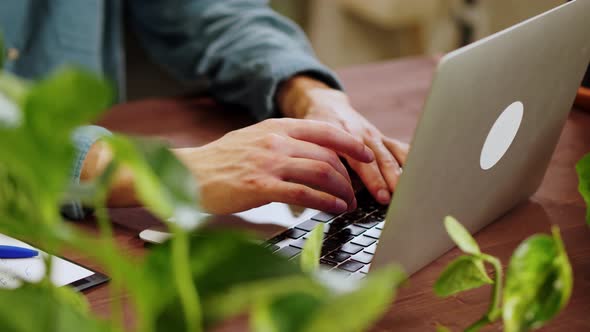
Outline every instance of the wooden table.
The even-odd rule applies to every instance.
[[[573,266],[575,278],[573,296],[566,310],[544,330],[549,331],[575,331],[590,330],[590,249],[590,228],[584,224],[585,206],[577,190],[577,180],[574,168],[575,162],[590,150],[590,113],[574,110],[571,114],[542,187],[530,200],[475,235],[484,252],[498,256],[506,264],[512,252],[521,241],[533,234],[543,232],[548,233],[552,224],[559,224]],[[410,141],[429,88],[436,62],[434,58],[417,58],[392,62],[362,66],[339,71],[356,108],[388,135]],[[205,99],[154,99],[115,107],[100,123],[113,130],[127,133],[162,137],[175,146],[191,146],[200,145],[220,137],[224,133],[251,123],[250,119],[239,111],[225,110]],[[459,255],[459,251],[455,248],[413,276],[409,285],[403,289],[389,311],[375,327],[374,331],[433,331],[438,322],[458,331],[479,318],[488,306],[489,288],[483,288],[445,299],[439,299],[433,294],[432,285],[446,264]],[[123,250],[141,256],[146,250],[136,234],[141,230],[158,222],[141,209],[112,209],[111,215],[114,222],[117,241]],[[105,285],[86,292],[94,312],[103,315],[109,315],[109,286]],[[90,220],[80,224],[82,228],[95,232],[94,222]],[[69,257],[80,261],[100,270],[94,263],[74,255]],[[125,314],[132,326],[133,314],[128,310]],[[497,324],[492,330],[500,329]]]

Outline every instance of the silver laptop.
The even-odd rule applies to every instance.
[[[372,268],[398,262],[411,274],[454,247],[444,229],[443,220],[446,215],[456,216],[471,232],[476,232],[531,196],[540,185],[590,59],[590,0],[576,0],[448,55],[439,64],[430,95],[411,146],[411,151],[398,187],[389,208],[378,205],[365,190],[358,193],[358,210],[340,215],[316,214],[268,241],[267,245],[275,251],[290,258],[298,257],[310,231],[319,223],[326,224],[321,264],[361,278]]]

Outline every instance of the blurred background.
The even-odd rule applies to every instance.
[[[326,0],[271,0],[272,6],[278,11],[298,22],[306,31],[320,59],[330,66],[335,68],[407,56],[448,52],[468,43],[489,35],[561,4],[565,0]]]
[[[347,66],[418,55],[444,53],[489,35],[565,2],[564,0],[271,0],[271,7],[292,19],[302,26],[312,43],[319,58],[329,66],[336,69]],[[193,86],[181,86],[160,69],[152,65],[130,31],[126,37],[127,44],[128,99],[132,100],[152,96],[162,96],[178,94],[186,91],[195,90]]]

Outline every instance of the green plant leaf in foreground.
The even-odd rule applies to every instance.
[[[590,227],[590,154],[588,154],[578,162],[576,166],[576,170],[578,174],[579,182],[579,191],[584,199],[586,203],[587,207],[586,222]]]
[[[133,172],[135,180],[135,187],[140,199],[146,206],[151,211],[163,220],[174,218],[175,222],[185,228],[192,228],[201,222],[203,215],[198,209],[197,186],[192,175],[164,144],[152,141],[127,138],[120,136],[115,136],[105,139],[115,154],[115,162],[130,168]]]
[[[493,281],[489,277],[485,270],[483,261],[478,258],[470,256],[461,256],[447,266],[436,282],[434,288],[437,295],[441,297],[445,297],[464,291],[476,288],[478,288],[487,284],[493,284]]]
[[[449,216],[444,219],[445,228],[447,232],[460,249],[466,253],[473,255],[479,255],[481,252],[479,246],[475,240],[463,225],[461,225],[454,217]]]
[[[277,332],[298,332],[303,330],[314,312],[320,308],[325,301],[325,298],[321,298],[308,293],[292,293],[282,296],[278,296],[270,301],[264,300],[258,303],[254,309],[251,319],[251,331]]]
[[[448,328],[442,325],[437,325],[436,330],[436,332],[450,332],[452,331]]]
[[[28,284],[18,289],[12,290],[0,290],[0,313],[0,324],[2,331],[21,332],[36,332],[40,331],[51,332],[76,332],[80,331],[95,332],[105,332],[110,330],[108,325],[91,317],[87,310],[84,297],[68,288],[58,288],[44,284]]]
[[[506,277],[506,286],[504,290],[504,301],[503,316],[505,331],[509,332],[522,331],[538,328],[554,317],[567,303],[570,297],[572,289],[572,270],[559,233],[559,229],[553,228],[553,237],[546,235],[536,235],[528,239],[519,246],[512,257],[509,264]]]
[[[321,223],[315,227],[309,235],[307,240],[304,245],[300,258],[300,262],[302,270],[309,273],[316,271],[319,267],[319,263],[323,238],[324,224]]]
[[[374,324],[390,307],[396,294],[398,288],[402,282],[406,280],[406,276],[401,267],[395,266],[390,266],[376,272],[372,272],[365,280],[361,282],[360,288],[351,292],[336,296],[327,300],[325,304],[313,312],[313,316],[303,331],[308,332],[322,331],[323,332],[362,331],[366,330]]]
[[[317,331],[328,332],[364,331],[373,325],[378,318],[390,307],[397,289],[406,277],[400,267],[392,266],[370,275],[365,281],[361,281],[356,287],[344,293],[324,294],[303,293],[295,291],[287,294],[283,294],[272,299],[267,298],[259,302],[254,311],[251,323],[253,330],[269,332],[313,332]]]

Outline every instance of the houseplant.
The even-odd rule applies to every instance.
[[[92,74],[77,68],[65,67],[39,82],[24,81],[6,72],[0,72],[0,189],[0,233],[30,241],[47,252],[58,253],[65,248],[76,250],[96,260],[112,279],[111,284],[114,294],[124,289],[130,296],[137,314],[137,329],[141,331],[201,331],[242,313],[250,313],[252,329],[268,331],[364,330],[389,307],[396,288],[404,277],[398,267],[387,268],[371,276],[363,283],[354,283],[336,275],[325,276],[317,271],[309,258],[318,255],[320,236],[309,242],[300,265],[277,256],[252,241],[253,237],[244,233],[197,230],[187,231],[173,223],[167,223],[174,235],[171,241],[154,249],[142,260],[124,255],[114,240],[105,205],[109,184],[118,167],[126,166],[134,171],[139,198],[150,211],[164,220],[174,217],[178,223],[189,224],[200,218],[196,186],[190,174],[162,143],[117,135],[106,140],[114,154],[113,161],[101,177],[91,184],[69,185],[69,172],[74,152],[70,139],[71,132],[79,125],[91,122],[109,105],[112,95],[110,85]],[[118,296],[113,296],[112,314],[109,320],[98,319],[90,313],[84,297],[67,288],[54,288],[47,274],[39,283],[25,284],[15,290],[0,290],[0,306],[11,309],[0,311],[0,330],[5,331],[123,331],[121,303]],[[63,220],[59,212],[60,203],[75,198],[95,207],[100,236],[92,237]],[[333,322],[333,314],[347,318]],[[46,271],[50,270],[51,260],[45,259]],[[362,309],[351,303],[364,302]],[[0,41],[0,55],[5,54]]]

